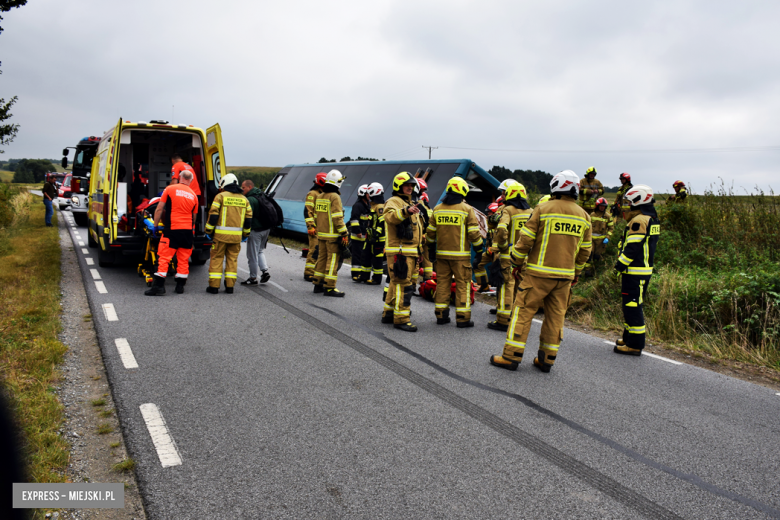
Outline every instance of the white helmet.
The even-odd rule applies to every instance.
[[[365,185],[361,185],[358,189],[358,195],[359,197],[363,197],[368,191],[369,185],[363,184]]]
[[[552,194],[558,193],[563,194],[570,195],[576,198],[579,193],[579,178],[576,173],[570,170],[565,170],[555,175],[550,182],[551,190]]]
[[[653,189],[646,185],[639,184],[630,189],[626,194],[624,198],[628,199],[632,206],[636,206],[653,202]]]
[[[339,170],[333,169],[326,174],[325,180],[325,184],[329,184],[340,188],[345,178]]]
[[[234,174],[230,173],[220,179],[219,186],[220,189],[224,189],[227,185],[234,184],[238,185],[238,180],[237,178]]]
[[[381,184],[377,182],[372,182],[368,187],[368,193],[369,197],[373,197],[384,193],[384,189],[382,185]]]
[[[504,179],[506,180],[502,181],[498,188],[498,190],[503,192],[507,191],[510,186],[515,184],[519,184],[517,180],[511,179]]]

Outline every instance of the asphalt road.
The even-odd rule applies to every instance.
[[[272,245],[267,252],[273,284],[252,288],[238,286],[234,295],[206,293],[207,266],[193,267],[184,295],[173,294],[171,280],[165,297],[148,298],[132,263],[116,268],[98,268],[96,251],[86,246],[86,228],[77,228],[65,211],[82,270],[121,423],[150,518],[729,518],[780,518],[780,395],[766,388],[695,367],[646,356],[639,358],[617,356],[603,340],[568,329],[554,369],[543,375],[528,360],[514,373],[489,366],[488,356],[500,352],[505,334],[487,329],[489,307],[478,302],[473,311],[474,329],[435,325],[433,304],[414,298],[412,320],[421,330],[413,335],[380,323],[382,288],[354,284],[343,266],[338,287],[347,293],[344,299],[324,298],[302,280],[303,258]],[[529,355],[537,349],[539,322],[529,336]],[[240,280],[247,276],[246,257],[241,252]]]

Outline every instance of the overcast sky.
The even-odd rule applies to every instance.
[[[427,159],[423,145],[439,146],[432,158],[470,158],[486,169],[498,164],[512,169],[573,170],[582,176],[587,166],[596,166],[603,183],[616,186],[620,171],[665,192],[677,178],[688,182],[697,193],[719,177],[738,187],[780,188],[780,1],[576,1],[464,0],[366,1],[135,0],[127,1],[29,0],[27,5],[5,14],[0,42],[0,97],[19,96],[12,121],[21,125],[20,134],[0,158],[57,157],[84,135],[100,135],[121,117],[130,120],[170,119],[175,104],[174,122],[207,127],[218,121],[223,129],[227,165],[274,166],[359,155],[390,159]],[[724,149],[743,147],[777,147],[771,151],[672,153],[605,153],[628,150]],[[484,150],[539,150],[543,152]]]

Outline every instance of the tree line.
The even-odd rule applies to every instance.
[[[43,182],[47,173],[56,171],[56,167],[51,159],[28,159],[13,159],[5,163],[1,163],[4,169],[14,172],[12,183],[25,183],[29,184]]]
[[[552,174],[538,170],[522,170],[518,169],[513,171],[501,166],[493,166],[488,172],[498,180],[502,181],[510,178],[516,180],[525,186],[528,191],[533,191],[543,194],[549,193],[549,186],[553,176]],[[616,193],[620,187],[612,187],[604,186],[605,193]]]

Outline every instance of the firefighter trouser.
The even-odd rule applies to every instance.
[[[553,365],[563,336],[564,317],[571,299],[571,280],[554,279],[537,277],[530,274],[526,274],[518,289],[503,351],[503,357],[510,361],[521,362],[533,318],[540,306],[544,304],[545,313],[539,340],[540,360],[549,365]]]
[[[169,247],[170,240],[164,236],[159,241],[157,252],[158,255],[157,270],[154,275],[165,279],[169,269],[169,265],[174,256],[176,256],[177,262],[175,278],[188,278],[189,270],[189,259],[192,253],[192,248],[183,248],[173,249]]]
[[[340,258],[339,241],[341,239],[329,240],[319,239],[318,243],[319,253],[313,276],[313,282],[316,286],[322,284],[327,289],[336,289],[336,284]]]
[[[497,323],[508,326],[511,315],[516,292],[516,286],[521,282],[513,277],[512,272],[513,268],[510,260],[500,259],[504,282],[497,290],[496,294],[497,300]]]
[[[486,253],[484,253],[480,261],[475,269],[473,273],[477,283],[480,287],[489,285],[489,280],[487,270],[487,265],[493,261],[493,255],[489,255]]]
[[[351,263],[351,276],[353,280],[358,280],[361,278],[363,271],[363,258],[365,254],[365,240],[360,240],[353,238],[351,240],[351,252],[352,256]]]
[[[411,313],[410,308],[411,301],[415,288],[412,284],[412,275],[417,269],[417,257],[406,256],[406,262],[407,272],[405,278],[396,277],[393,267],[395,260],[395,255],[387,255],[387,261],[389,284],[383,312],[383,317],[392,313],[394,317],[394,324],[405,324],[410,322],[410,317]]]
[[[471,309],[470,305],[471,293],[472,267],[468,258],[455,260],[437,258],[437,283],[435,297],[435,313],[437,318],[445,318],[449,316],[449,305],[451,294],[451,286],[453,277],[456,284],[455,302],[457,322],[469,322],[471,317]]]
[[[635,349],[643,349],[645,345],[646,330],[643,312],[643,304],[651,276],[644,276],[623,274],[621,277],[621,287],[622,305],[624,320],[623,340],[626,346]]]
[[[309,235],[308,239],[309,241],[309,247],[308,252],[306,257],[306,261],[304,275],[307,276],[313,276],[315,271],[316,261],[313,257],[314,251],[318,244],[318,239],[316,235],[314,236]]]
[[[238,258],[241,248],[241,243],[225,243],[215,239],[211,252],[211,257],[209,269],[209,287],[219,287],[222,276],[223,266],[223,261],[225,265],[225,287],[234,287],[237,277],[237,266]]]
[[[422,251],[421,266],[423,269],[423,281],[425,281],[432,278],[433,268],[433,263],[430,261],[428,251],[428,243],[423,243],[422,247]]]
[[[362,275],[364,280],[371,278],[377,283],[381,282],[383,273],[384,251],[384,242],[373,243],[367,242],[363,252]]]

